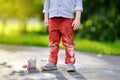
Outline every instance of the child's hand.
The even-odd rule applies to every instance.
[[[80,19],[75,19],[72,24],[72,26],[74,31],[79,29],[80,25]]]
[[[48,18],[49,14],[47,13],[45,13],[44,16],[44,24],[47,28],[48,24]]]
[[[48,18],[45,18],[44,23],[44,24],[47,28],[48,24]]]

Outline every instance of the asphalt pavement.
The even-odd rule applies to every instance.
[[[65,68],[65,66],[66,66],[64,62],[65,58],[65,53],[64,49],[60,49],[59,53],[58,62],[57,67],[58,65],[58,70],[47,71],[43,71],[39,68],[46,63],[49,55],[49,49],[47,48],[42,47],[26,46],[0,45],[0,80],[120,80],[120,56],[114,56],[98,54],[88,53],[75,51],[76,57],[76,61],[75,65],[76,69],[76,72],[67,72]],[[28,57],[36,57],[37,59],[37,71],[38,72],[28,73],[26,66]]]

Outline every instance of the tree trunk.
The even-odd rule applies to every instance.
[[[23,18],[24,19],[20,19],[20,24],[21,34],[26,34],[27,33],[26,29],[27,23],[27,19]]]
[[[7,21],[7,19],[5,18],[3,18],[2,23],[2,35],[5,35],[5,29]]]

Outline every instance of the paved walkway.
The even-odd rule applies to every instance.
[[[76,56],[77,60],[75,65],[77,72],[66,72],[65,68],[64,59],[65,57],[64,50],[60,50],[59,53],[58,70],[50,71],[42,71],[40,70],[40,66],[41,66],[47,62],[48,54],[49,56],[48,48],[36,47],[15,46],[5,45],[0,45],[0,80],[120,80],[120,62],[120,57],[114,56],[101,55],[85,53],[80,52],[76,52]],[[29,74],[26,71],[26,69],[27,57],[31,57],[33,56],[37,57],[37,67],[40,72],[39,73]]]

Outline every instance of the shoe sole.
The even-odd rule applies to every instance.
[[[67,70],[67,72],[77,72],[74,70]]]
[[[48,68],[44,67],[41,67],[42,71],[48,71],[53,70],[57,70],[57,67]]]
[[[76,72],[76,70],[72,68],[70,69],[65,70],[68,72]]]

